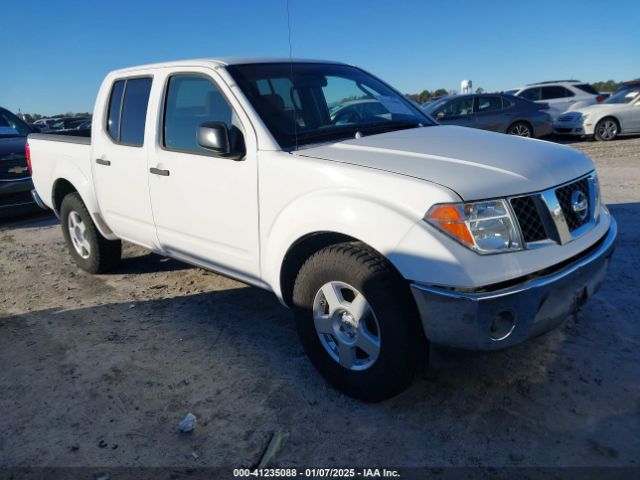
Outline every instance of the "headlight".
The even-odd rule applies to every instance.
[[[587,120],[589,116],[589,114],[587,113],[581,115],[581,119],[583,122]]]
[[[601,194],[599,181],[598,176],[595,172],[594,174],[592,184],[593,185],[595,202],[594,211],[594,220],[598,220],[601,210]]]
[[[426,221],[462,244],[480,254],[490,254],[521,250],[523,243],[519,232],[515,225],[510,208],[505,200],[486,201],[469,203],[441,204],[432,206],[425,216]]]

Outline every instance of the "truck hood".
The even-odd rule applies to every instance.
[[[391,132],[301,149],[293,153],[303,156],[351,164],[418,178],[444,186],[454,191],[465,201],[523,194],[543,190],[579,177],[594,169],[593,162],[584,154],[572,148],[548,142],[456,126],[434,126]]]

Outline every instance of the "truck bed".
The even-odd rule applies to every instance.
[[[29,135],[28,139],[33,173],[32,177],[35,187],[44,203],[50,208],[54,208],[53,192],[55,180],[62,178],[71,182],[75,188],[90,187],[86,190],[91,191],[92,176],[90,160],[91,152],[91,130],[74,130],[54,134],[38,133]]]

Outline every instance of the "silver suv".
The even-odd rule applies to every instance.
[[[562,81],[550,81],[531,84],[521,87],[505,91],[504,93],[521,97],[534,102],[547,103],[549,106],[549,113],[555,121],[560,114],[571,109],[579,108],[602,102],[605,97],[601,95],[592,85],[576,80],[566,80]]]

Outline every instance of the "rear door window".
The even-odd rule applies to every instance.
[[[144,136],[147,110],[152,78],[135,78],[133,79],[119,80],[114,83],[110,100],[107,130],[112,139],[118,143],[130,146],[142,146],[144,142]]]
[[[536,101],[541,100],[541,90],[538,86],[533,88],[529,88],[522,91],[519,95],[521,97],[531,101]]]
[[[570,97],[574,96],[573,92],[569,91],[567,88],[560,86],[547,86],[542,88],[542,100],[550,100],[554,99]]]
[[[502,110],[503,106],[501,97],[497,96],[482,96],[478,98],[477,109],[478,113],[483,113],[494,112]]]
[[[592,85],[586,84],[576,84],[575,87],[587,93],[595,95],[599,95],[599,93]]]

